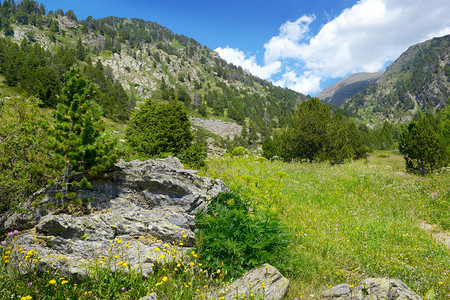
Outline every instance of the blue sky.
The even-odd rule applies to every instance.
[[[288,87],[306,94],[316,95],[329,85],[355,72],[368,72],[383,71],[388,64],[394,60],[411,45],[436,36],[450,34],[450,0],[282,0],[278,1],[270,0],[178,0],[174,1],[112,0],[89,1],[85,0],[71,1],[49,0],[42,1],[48,10],[55,10],[61,8],[65,11],[72,9],[79,19],[83,19],[90,15],[95,18],[110,16],[137,18],[156,22],[179,34],[183,34],[194,39],[216,51],[226,60],[240,66],[254,74],[284,87]]]

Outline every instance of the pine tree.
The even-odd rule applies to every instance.
[[[90,185],[87,178],[105,170],[118,160],[115,151],[115,142],[105,134],[105,130],[104,123],[101,119],[102,112],[100,106],[92,100],[96,95],[95,86],[91,83],[82,75],[77,67],[72,67],[65,75],[66,81],[62,90],[60,101],[54,114],[54,151],[60,162],[62,171],[61,192],[58,197],[63,203],[72,200],[79,205],[80,201],[74,191],[77,186],[87,189]]]
[[[191,124],[187,115],[186,109],[182,103],[178,101],[172,101],[167,104],[160,104],[153,101],[149,100],[136,111],[129,123],[126,136],[129,144],[135,153],[141,158],[146,159],[166,153],[171,153],[177,155],[183,153],[186,149],[190,147],[193,137],[190,128]]]
[[[422,116],[417,122],[411,122],[406,129],[401,133],[399,141],[399,151],[405,157],[407,171],[413,172],[418,171],[421,176],[447,164],[449,160],[446,146],[440,135],[436,133],[426,116]]]
[[[279,153],[285,160],[296,159],[306,159],[311,162],[316,161],[328,161],[332,164],[340,164],[352,158],[359,158],[364,156],[366,151],[362,135],[356,125],[338,113],[333,113],[328,105],[321,103],[316,97],[301,103],[298,110],[295,111],[292,116],[292,126],[281,133],[281,143],[284,145],[278,149]],[[270,141],[266,141],[266,149],[271,148]]]
[[[330,108],[325,104],[321,103],[319,99],[313,98],[312,99],[301,103],[299,109],[293,113],[293,123],[292,128],[288,129],[286,136],[289,140],[285,142],[293,149],[287,153],[290,157],[284,157],[289,159],[298,157],[307,159],[311,162],[318,158],[317,156],[327,142],[327,128],[331,118]]]

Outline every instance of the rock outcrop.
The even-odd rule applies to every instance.
[[[92,188],[81,192],[83,198],[90,198],[90,213],[81,215],[57,214],[46,210],[50,203],[55,205],[57,201],[53,196],[56,189],[49,187],[38,192],[24,205],[23,209],[28,208],[27,212],[13,212],[3,215],[0,221],[0,227],[4,230],[19,230],[18,242],[25,251],[32,249],[39,252],[42,263],[57,269],[62,275],[73,277],[83,276],[87,271],[87,267],[96,257],[98,261],[114,252],[126,253],[128,265],[132,268],[139,267],[145,276],[152,272],[154,262],[161,258],[161,253],[158,248],[162,249],[177,246],[180,256],[194,244],[194,218],[198,210],[206,208],[209,201],[227,189],[222,181],[198,176],[194,170],[186,170],[177,158],[127,162],[121,160],[113,170],[92,181]],[[167,255],[164,260],[173,259],[172,255]]]
[[[400,280],[387,278],[369,278],[364,280],[356,287],[352,288],[347,284],[341,284],[325,291],[321,297],[330,298],[337,300],[351,299],[355,300],[376,299],[421,300],[422,298],[414,292]]]
[[[191,116],[189,119],[193,125],[198,126],[210,131],[219,136],[223,138],[228,138],[232,140],[237,136],[240,136],[242,132],[242,126],[235,123],[227,122],[217,119],[203,119]]]
[[[284,277],[276,268],[268,264],[264,264],[263,266],[249,271],[240,278],[231,283],[230,285],[220,290],[215,294],[210,296],[210,299],[219,299],[221,296],[224,299],[242,299],[245,297],[251,298],[253,296],[257,299],[261,297],[268,300],[278,300],[283,299],[287,292],[290,284],[290,281]]]

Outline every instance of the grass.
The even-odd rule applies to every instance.
[[[207,294],[215,295],[217,288],[224,286],[224,273],[219,269],[214,272],[208,272],[198,261],[198,255],[194,252],[187,253],[176,245],[165,244],[163,249],[155,248],[159,260],[153,264],[154,272],[149,278],[143,277],[139,266],[132,266],[127,262],[129,243],[120,239],[111,240],[108,257],[94,257],[92,261],[84,267],[87,275],[82,282],[64,277],[54,270],[47,268],[40,263],[39,253],[34,250],[24,251],[17,242],[17,232],[10,232],[0,246],[0,299],[19,299],[24,300],[43,299],[135,299],[156,293],[161,299],[208,299]],[[248,299],[259,299],[253,296]]]
[[[366,277],[387,277],[401,279],[417,293],[426,299],[446,299],[450,289],[449,275],[450,270],[449,249],[435,240],[430,234],[419,227],[423,220],[436,225],[437,230],[448,230],[449,192],[450,185],[449,172],[422,178],[404,173],[403,157],[391,152],[377,152],[368,159],[341,165],[286,163],[251,157],[228,157],[210,159],[208,168],[200,174],[222,179],[234,190],[239,190],[240,196],[257,207],[268,208],[282,220],[292,237],[288,262],[276,266],[292,282],[286,299],[304,299],[319,298],[324,289],[342,283],[356,284]],[[12,233],[5,238],[0,249],[0,289],[2,297],[17,299],[135,299],[154,292],[168,299],[205,299],[207,292],[214,291],[224,284],[224,272],[207,271],[200,263],[197,253],[185,254],[181,260],[166,259],[182,250],[169,244],[159,251],[163,255],[155,267],[155,273],[148,278],[141,277],[138,266],[130,266],[127,262],[126,241],[113,241],[109,257],[96,257],[91,264],[86,266],[88,277],[81,283],[61,276],[53,270],[38,271],[39,254],[24,252],[16,242],[16,235]]]
[[[284,163],[278,161],[270,162],[263,159],[245,158],[217,158],[210,161],[208,170],[202,174],[223,180],[233,189],[239,189],[242,197],[247,197],[256,205],[271,208],[285,223],[293,237],[291,263],[286,266],[278,266],[291,281],[291,287],[287,299],[318,297],[324,289],[342,283],[356,284],[365,277],[387,277],[400,279],[422,297],[432,290],[436,298],[446,298],[450,288],[449,275],[450,269],[449,250],[418,226],[424,221],[436,224],[443,230],[448,228],[449,194],[450,182],[448,173],[421,178],[404,173],[404,159],[397,154],[384,152],[373,155],[366,161],[362,160],[343,165]]]

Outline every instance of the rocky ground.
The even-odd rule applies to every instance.
[[[220,193],[228,190],[222,181],[199,176],[192,170],[186,170],[178,159],[170,157],[166,159],[158,159],[145,161],[119,162],[112,171],[106,173],[103,177],[92,181],[92,189],[79,191],[83,199],[87,197],[91,200],[88,213],[76,214],[47,210],[48,205],[55,207],[57,201],[54,197],[57,187],[48,187],[36,193],[22,208],[22,213],[12,211],[1,216],[0,227],[6,231],[19,230],[18,241],[24,251],[34,250],[38,252],[42,263],[56,269],[62,274],[71,278],[84,276],[88,266],[93,259],[108,256],[113,243],[117,246],[125,245],[130,266],[140,266],[143,275],[149,275],[153,270],[152,266],[161,255],[156,249],[163,249],[176,244],[178,254],[182,256],[184,251],[189,251],[195,242],[194,225],[195,214],[201,209],[205,209],[210,201]]]
[[[193,125],[201,127],[223,138],[228,138],[232,139],[236,136],[240,136],[242,132],[242,126],[235,123],[227,122],[217,119],[203,119],[190,116],[190,120]]]

